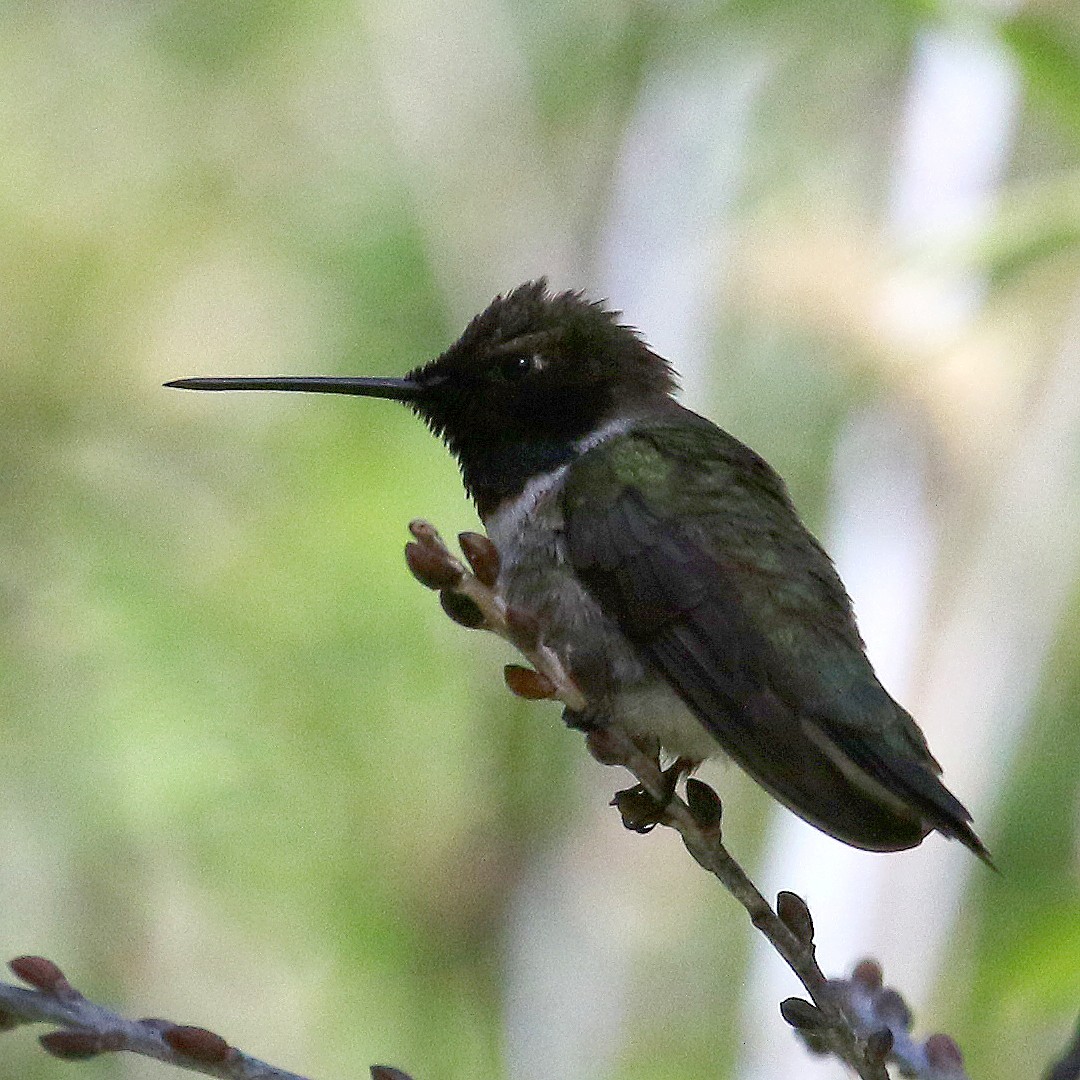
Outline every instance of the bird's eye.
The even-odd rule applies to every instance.
[[[501,360],[498,366],[498,373],[509,382],[520,378],[539,368],[539,359],[538,355],[522,354],[509,355]]]

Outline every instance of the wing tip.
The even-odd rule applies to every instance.
[[[988,867],[996,873],[1000,872],[988,849],[975,832],[966,822],[953,822],[946,826],[938,825],[936,829],[948,838],[958,840],[983,862]]]

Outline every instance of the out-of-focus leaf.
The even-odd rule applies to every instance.
[[[1016,13],[1004,22],[1001,29],[1002,38],[1012,51],[1021,69],[1025,87],[1029,95],[1052,114],[1075,139],[1080,139],[1080,43],[1065,24],[1048,15],[1025,9]]]
[[[968,264],[985,272],[993,284],[999,287],[1007,286],[1019,279],[1042,261],[1071,252],[1080,252],[1080,173],[1070,173],[1062,177],[1005,193],[999,207],[973,245],[961,254]]]

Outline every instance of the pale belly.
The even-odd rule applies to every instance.
[[[651,741],[668,754],[700,761],[721,753],[721,747],[665,681],[634,648],[581,585],[566,560],[557,495],[564,472],[560,470],[534,481],[516,501],[506,504],[484,523],[501,556],[499,587],[508,604],[537,617],[543,629],[545,643],[554,650],[584,690],[592,708],[642,742]]]

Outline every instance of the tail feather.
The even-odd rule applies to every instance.
[[[839,753],[845,755],[874,787],[884,790],[890,796],[919,814],[929,827],[952,839],[957,839],[992,869],[996,869],[989,852],[971,826],[972,816],[966,808],[949,790],[939,778],[940,768],[928,752],[923,760],[891,753],[887,755],[878,752],[864,740],[854,737],[844,737],[843,730],[831,725],[827,730],[827,736]]]

